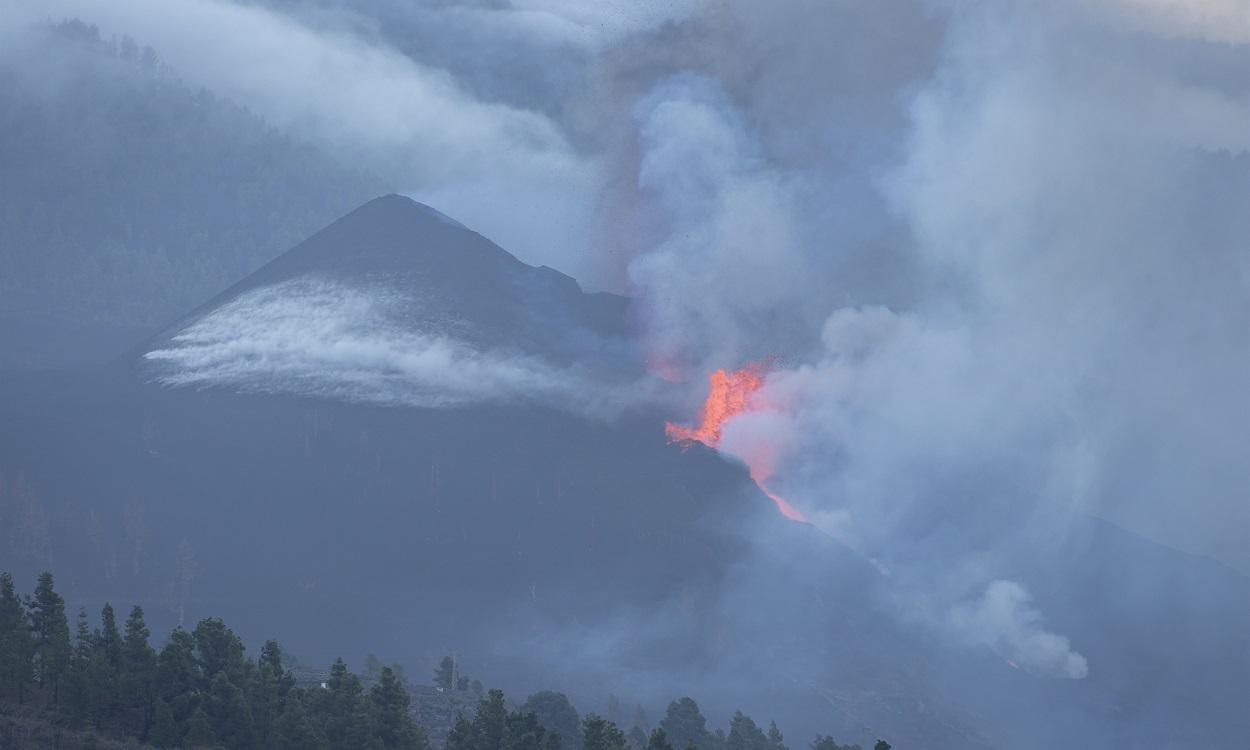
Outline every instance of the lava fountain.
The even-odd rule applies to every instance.
[[[665,430],[670,442],[699,441],[710,447],[719,449],[724,424],[731,418],[752,408],[752,395],[764,385],[766,370],[765,362],[755,362],[736,370],[719,369],[709,374],[709,392],[700,412],[698,423],[692,427],[666,422]],[[765,451],[753,456],[738,456],[747,464],[751,478],[766,496],[770,498],[785,517],[798,522],[805,522],[804,516],[786,500],[768,488],[766,482],[773,473],[771,451]]]

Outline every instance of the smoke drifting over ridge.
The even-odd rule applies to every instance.
[[[241,100],[286,130],[373,168],[530,261],[560,267],[591,287],[628,291],[639,300],[654,366],[686,377],[694,405],[706,371],[775,355],[780,363],[759,393],[771,408],[745,412],[725,425],[722,448],[738,456],[765,442],[776,451],[774,486],[820,527],[888,568],[915,616],[1040,674],[1079,679],[1099,669],[1045,624],[1045,612],[1007,572],[1017,541],[1041,528],[1061,535],[1069,510],[1105,516],[1158,539],[1250,571],[1247,449],[1250,408],[1240,377],[1250,363],[1250,260],[1245,247],[1250,199],[1250,32],[1237,2],[1024,2],[724,2],[683,5],[674,12],[574,3],[437,3],[398,20],[454,34],[447,47],[404,52],[368,11],[323,2],[322,12],[293,15],[286,3],[250,5],[206,1],[98,3],[56,1],[41,12],[75,15],[153,44],[180,74]],[[446,369],[465,365],[450,349],[442,352],[434,382],[452,383]],[[506,393],[521,392],[533,379],[523,370],[506,379]],[[458,43],[478,53],[476,61],[447,51]],[[520,50],[524,65],[497,64]]]
[[[164,345],[144,355],[155,367],[154,380],[169,387],[223,387],[247,392],[293,394],[386,405],[444,407],[491,402],[532,402],[599,418],[611,418],[648,400],[649,385],[641,380],[628,385],[614,384],[574,367],[556,367],[538,356],[473,347],[449,332],[416,332],[401,320],[415,302],[409,290],[378,285],[355,288],[331,281],[305,279],[283,282],[248,291],[185,328]]]

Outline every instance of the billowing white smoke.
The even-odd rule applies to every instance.
[[[1016,582],[997,580],[990,583],[980,599],[955,606],[949,613],[949,622],[963,638],[976,645],[989,647],[1021,668],[1043,674],[1081,680],[1089,673],[1086,658],[1071,649],[1068,639],[1045,630],[1042,626],[1040,612],[1032,606],[1028,592]]]
[[[282,393],[376,403],[427,407],[454,406],[491,401],[532,401],[605,418],[645,397],[645,387],[620,387],[594,380],[573,368],[556,368],[539,359],[514,352],[483,351],[441,331],[423,331],[399,320],[399,311],[411,312],[415,301],[410,293],[381,286],[355,288],[327,281],[301,279],[250,290],[176,334],[167,346],[144,355],[156,368],[156,381],[168,386],[223,387],[249,392]],[[447,328],[455,329],[454,321],[445,321]]]
[[[733,356],[750,346],[762,323],[778,305],[777,290],[802,286],[802,264],[791,235],[793,221],[787,187],[763,165],[759,149],[714,80],[692,75],[681,75],[660,83],[634,110],[642,149],[638,178],[639,188],[655,201],[656,221],[667,230],[663,241],[633,261],[629,269],[632,282],[643,291],[655,359],[669,367],[691,359],[697,364]]]
[[[994,646],[1038,674],[1083,678],[1087,667],[1060,636],[1039,629],[1040,616],[1019,584],[996,581],[1019,536],[1075,511],[1102,514],[1169,542],[1250,563],[1236,545],[1250,517],[1230,500],[1250,483],[1246,437],[1231,426],[1250,422],[1250,404],[1236,375],[1250,367],[1250,256],[1245,249],[1246,153],[1250,145],[1250,91],[1223,66],[1229,55],[1245,63],[1247,52],[1166,46],[1174,35],[1211,39],[1220,3],[1121,2],[1102,4],[934,3],[951,13],[937,67],[912,87],[896,160],[877,162],[858,176],[893,209],[913,277],[925,280],[888,304],[838,305],[864,292],[843,286],[825,259],[848,252],[837,231],[814,239],[809,186],[841,184],[801,163],[783,165],[753,128],[770,120],[702,77],[678,76],[657,83],[638,110],[639,192],[650,211],[666,217],[668,232],[630,268],[662,347],[692,351],[706,365],[737,367],[772,342],[784,357],[758,396],[757,409],[728,423],[721,447],[744,457],[768,449],[779,474],[769,484],[831,533],[882,562],[903,585],[926,593],[923,608],[933,622],[967,628],[966,642]],[[761,319],[774,324],[789,306],[825,318],[819,347],[789,349],[785,330],[753,330]],[[1157,22],[1170,14],[1187,20],[1180,32]],[[984,590],[978,605],[960,604]]]

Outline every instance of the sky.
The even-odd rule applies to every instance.
[[[995,572],[1019,531],[1081,512],[1109,519],[1156,540],[1248,571],[1250,408],[1243,377],[1250,363],[1250,258],[1245,247],[1250,184],[1250,18],[1238,0],[961,0],[581,3],[556,0],[312,3],[211,0],[48,0],[37,9],[9,2],[3,34],[45,17],[77,16],[150,45],[180,77],[235,99],[286,131],[367,169],[494,240],[530,264],[550,264],[583,284],[637,298],[651,362],[688,386],[692,414],[707,371],[771,357],[772,369],[756,406],[727,426],[723,448],[742,456],[765,442],[777,452],[776,487],[821,528],[934,594],[932,617],[977,642],[997,643],[1039,673],[1080,679],[1088,666],[1061,634],[1049,631],[1025,588]],[[439,348],[417,363],[444,372],[464,356]],[[540,377],[520,363],[504,387],[521,389]],[[940,576],[919,562],[935,555],[951,563]]]

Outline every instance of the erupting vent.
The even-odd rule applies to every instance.
[[[668,422],[665,427],[670,442],[698,441],[719,450],[724,424],[731,418],[752,408],[752,395],[764,385],[767,364],[756,361],[736,370],[717,369],[709,375],[709,393],[702,407],[697,425],[690,427]],[[786,500],[769,489],[765,483],[773,474],[771,463],[762,456],[737,456],[746,462],[751,477],[765,494],[772,499],[784,516],[794,521],[805,522],[804,516]]]

